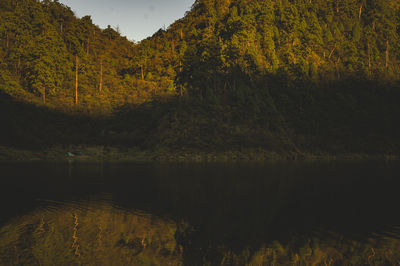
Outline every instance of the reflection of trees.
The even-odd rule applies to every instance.
[[[7,265],[88,265],[158,265],[162,264],[175,265],[181,265],[181,250],[174,239],[177,227],[174,222],[154,217],[149,215],[129,213],[113,208],[109,205],[101,206],[82,206],[78,207],[66,206],[53,211],[45,210],[39,210],[30,215],[23,217],[0,229],[0,265]]]
[[[250,248],[234,252],[232,250],[219,247],[215,249],[221,251],[217,256],[214,252],[213,257],[206,253],[202,256],[218,259],[218,264],[225,265],[400,265],[400,240],[395,238],[386,238],[363,241],[357,241],[343,238],[341,235],[333,238],[323,239],[314,238],[312,239],[292,239],[288,244],[283,245],[278,242],[273,242],[272,244],[254,250]]]
[[[235,247],[229,242],[214,242],[208,236],[208,243],[198,238],[199,230],[185,223],[177,223],[167,219],[163,219],[144,213],[132,213],[115,208],[109,204],[78,204],[38,210],[29,215],[17,219],[0,229],[0,265],[183,265],[314,265],[400,265],[400,243],[397,230],[393,230],[384,237],[375,236],[370,239],[362,241],[336,234],[323,234],[310,238],[299,236],[281,242],[265,239],[264,244]]]

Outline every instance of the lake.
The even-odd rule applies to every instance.
[[[0,163],[0,205],[1,209],[0,226],[0,265],[289,265],[400,265],[400,164],[396,162],[372,162],[293,163],[175,164],[145,163],[141,164],[123,163]]]

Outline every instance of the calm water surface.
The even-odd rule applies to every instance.
[[[29,163],[0,164],[0,265],[247,265],[400,265],[400,163],[365,162],[361,163],[289,163],[267,164],[133,164]]]

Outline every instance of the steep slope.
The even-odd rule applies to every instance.
[[[240,80],[247,77],[253,80],[266,75],[286,74],[293,81],[301,80],[320,82],[342,80],[346,78],[381,79],[397,78],[399,73],[400,47],[399,43],[400,13],[398,0],[379,0],[375,1],[343,0],[315,1],[301,0],[294,1],[232,0],[226,1],[198,0],[184,18],[176,22],[166,31],[160,31],[148,40],[141,43],[140,47],[151,46],[153,55],[158,59],[163,56],[165,61],[170,61],[178,73],[178,85],[189,93],[204,97],[220,95],[235,91]],[[153,67],[156,60],[150,60],[149,65]],[[239,71],[244,77],[238,76]]]
[[[97,126],[87,130],[81,142],[87,143],[90,138],[101,144],[138,146],[147,149],[178,149],[185,148],[221,151],[251,149],[289,154],[304,152],[317,153],[381,153],[398,154],[400,150],[400,107],[397,102],[400,97],[400,0],[394,0],[217,0],[197,0],[185,16],[165,30],[161,29],[151,37],[138,43],[130,42],[111,27],[103,30],[94,25],[89,17],[77,19],[69,8],[55,1],[5,0],[0,3],[0,89],[15,98],[54,108],[61,112],[84,114],[113,114],[112,118],[93,123]],[[42,127],[51,133],[54,127],[50,121]],[[13,126],[6,135],[11,137],[17,129]],[[13,119],[7,118],[8,124],[13,124]],[[68,127],[67,117],[62,126]],[[44,115],[40,110],[37,120]]]
[[[248,132],[270,132],[274,135],[284,135],[304,150],[327,151],[331,153],[347,151],[389,153],[399,150],[399,142],[397,137],[400,133],[398,116],[400,112],[397,102],[400,96],[399,88],[400,34],[400,1],[386,0],[369,1],[349,0],[307,0],[287,1],[237,0],[227,1],[199,0],[195,2],[191,10],[166,31],[160,31],[151,38],[139,44],[139,49],[150,46],[157,59],[163,58],[164,65],[171,64],[177,74],[175,80],[177,94],[184,96],[205,106],[219,106],[221,111],[210,116],[209,122],[216,116],[224,117],[229,113],[233,119],[224,119],[229,125],[238,125],[251,140],[263,139]],[[156,67],[153,59],[148,62],[148,69]],[[175,129],[174,132],[182,132],[185,128]],[[243,141],[242,146],[250,145],[248,141]],[[263,146],[263,141],[256,141],[257,145]]]
[[[147,82],[138,74],[139,60],[136,45],[119,34],[119,32],[110,27],[103,30],[93,24],[89,15],[78,20],[70,9],[57,1],[45,1],[25,0],[19,1],[5,0],[0,2],[0,85],[1,89],[12,95],[30,102],[39,102],[63,110],[96,113],[107,113],[124,104],[137,104],[151,99],[155,93],[157,85],[156,80]],[[137,75],[129,75],[126,69],[135,69]]]

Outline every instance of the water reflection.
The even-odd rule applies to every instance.
[[[192,234],[195,229],[183,222],[177,222],[165,217],[158,217],[142,212],[130,212],[115,207],[109,203],[79,202],[81,203],[52,205],[38,209],[30,214],[15,219],[0,229],[0,265],[180,265],[184,264],[191,265],[209,264],[214,265],[367,265],[398,265],[400,261],[400,240],[394,235],[399,228],[393,228],[390,234],[371,237],[363,241],[350,238],[331,232],[317,233],[312,237],[298,235],[283,243],[276,240],[258,247],[245,247],[241,249],[235,249],[230,245],[216,244],[193,250]]]
[[[29,215],[16,219],[9,224],[0,229],[0,261],[2,265],[78,265],[179,265],[182,261],[182,249],[177,243],[175,236],[177,229],[176,223],[166,219],[157,218],[151,215],[143,213],[133,213],[118,209],[109,204],[82,203],[66,205],[50,206],[45,209],[40,209]]]
[[[0,165],[0,171],[3,177],[0,181],[0,206],[2,213],[0,220],[0,265],[244,265],[400,265],[400,214],[397,210],[397,205],[400,200],[399,188],[400,165],[381,163],[331,164],[215,165],[89,164],[40,164]]]

